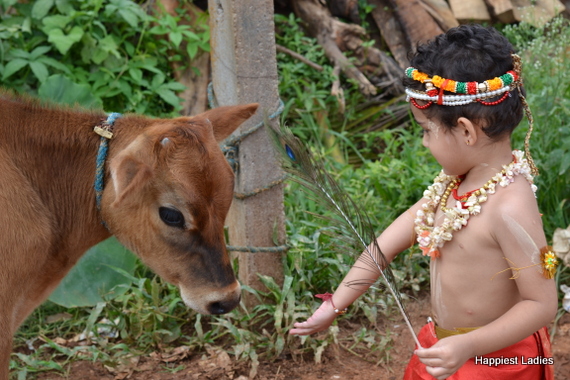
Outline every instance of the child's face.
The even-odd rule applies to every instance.
[[[462,163],[461,157],[464,143],[457,128],[449,129],[441,125],[439,121],[435,119],[428,119],[425,115],[423,111],[411,105],[412,113],[416,121],[421,127],[423,131],[423,145],[427,148],[442,167],[445,173],[449,175],[460,175],[465,174],[468,170]]]

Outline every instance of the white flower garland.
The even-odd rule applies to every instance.
[[[522,174],[531,186],[532,192],[536,193],[537,188],[534,184],[530,166],[522,151],[514,150],[512,154],[514,159],[509,165],[504,165],[502,171],[493,176],[487,184],[472,194],[463,205],[459,200],[451,209],[441,205],[445,215],[443,222],[440,226],[434,227],[435,219],[435,213],[443,198],[447,201],[446,191],[453,181],[457,181],[457,177],[446,175],[443,171],[434,179],[434,183],[425,190],[423,196],[427,200],[417,212],[415,220],[415,230],[420,248],[425,255],[435,258],[440,256],[439,248],[452,239],[454,231],[459,231],[466,225],[470,217],[481,213],[481,204],[487,200],[488,196],[495,193],[497,184],[504,188],[514,181],[514,176]]]

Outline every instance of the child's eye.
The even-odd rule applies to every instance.
[[[427,129],[422,129],[422,134],[425,135],[429,134],[429,130]]]

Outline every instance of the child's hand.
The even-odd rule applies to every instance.
[[[465,362],[473,356],[471,349],[470,340],[467,336],[469,334],[462,334],[448,337],[440,340],[430,348],[417,349],[414,353],[418,356],[421,362],[426,365],[426,371],[435,378],[439,380],[447,378],[457,371]]]
[[[294,335],[309,335],[326,329],[330,326],[336,315],[330,302],[323,302],[320,306],[307,321],[299,323],[300,322],[294,323],[294,328],[289,331],[289,334]]]

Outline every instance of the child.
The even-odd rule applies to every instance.
[[[553,379],[553,370],[547,326],[553,319],[557,309],[557,293],[552,278],[556,263],[546,245],[532,180],[536,171],[528,150],[528,139],[532,130],[531,116],[525,147],[526,159],[521,151],[511,151],[510,136],[523,117],[523,111],[528,111],[520,78],[520,58],[513,54],[513,46],[494,29],[475,25],[465,25],[452,29],[417,49],[404,80],[413,115],[423,130],[423,145],[428,148],[443,169],[421,199],[392,223],[376,240],[389,263],[400,252],[410,247],[410,233],[414,230],[421,250],[430,258],[432,320],[421,329],[418,338],[422,347],[415,350],[405,374],[404,379]],[[324,302],[306,322],[296,323],[290,334],[307,335],[326,329],[367,287],[346,285],[356,280],[375,280],[377,276],[357,263],[349,272],[330,300]]]

